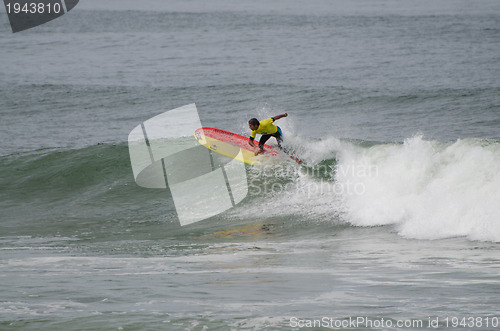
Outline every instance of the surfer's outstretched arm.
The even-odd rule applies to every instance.
[[[277,115],[273,117],[272,116],[273,121],[275,121],[281,118],[289,116],[288,115],[288,113],[284,113],[284,114]]]

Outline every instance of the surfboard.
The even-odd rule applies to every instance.
[[[259,149],[257,147],[253,147],[248,144],[248,137],[247,137],[221,129],[208,127],[203,127],[198,129],[194,132],[194,136],[200,144],[217,153],[234,159],[247,164],[253,165],[264,157],[275,157],[279,155],[279,149],[275,147],[265,144],[264,149],[265,153],[255,156],[255,152]],[[289,156],[294,160],[301,164],[301,161],[293,156]],[[255,140],[255,144],[257,145],[259,141]]]

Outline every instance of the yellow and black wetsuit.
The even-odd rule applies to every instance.
[[[259,127],[255,130],[251,131],[250,140],[254,140],[257,134],[263,135],[259,141],[259,148],[263,148],[266,141],[271,137],[275,137],[278,143],[278,145],[281,149],[282,133],[280,128],[272,123],[274,122],[273,118],[269,118],[259,122]]]

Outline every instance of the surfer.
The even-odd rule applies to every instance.
[[[281,129],[277,126],[272,123],[281,118],[289,116],[285,113],[260,121],[255,118],[249,119],[249,127],[252,131],[248,141],[249,145],[253,147],[257,147],[254,141],[257,134],[261,134],[262,135],[258,145],[259,150],[254,153],[257,155],[264,152],[264,145],[267,140],[272,137],[276,138],[279,147],[281,150],[282,134]]]

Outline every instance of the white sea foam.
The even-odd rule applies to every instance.
[[[460,236],[464,236],[472,240],[500,241],[500,210],[497,205],[500,198],[500,147],[498,143],[481,140],[469,139],[447,144],[424,140],[420,135],[406,140],[403,144],[378,145],[370,148],[350,146],[341,150],[338,157],[339,166],[376,169],[370,176],[361,176],[348,172],[336,172],[336,181],[343,183],[348,181],[362,185],[365,189],[363,194],[351,194],[342,196],[350,224],[361,226],[373,226],[389,224],[397,224],[397,231],[402,236],[421,239],[433,239]]]
[[[319,141],[296,141],[296,148],[301,149],[300,156],[308,166],[311,172],[291,161],[286,171],[277,171],[272,175],[286,177],[288,181],[259,187],[267,198],[254,201],[260,206],[252,210],[255,216],[269,216],[303,215],[306,221],[344,221],[356,226],[367,227],[385,225],[393,225],[398,234],[404,237],[419,239],[436,239],[454,237],[466,237],[471,240],[500,242],[500,209],[498,205],[500,198],[500,146],[498,142],[475,139],[467,139],[449,143],[426,140],[421,135],[407,139],[402,143],[375,144],[370,147],[358,143],[329,138]],[[315,170],[334,166],[331,178],[318,176]],[[258,190],[250,183],[250,194]],[[276,164],[271,164],[273,171],[277,169]]]

